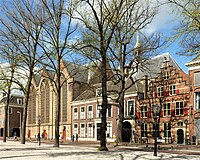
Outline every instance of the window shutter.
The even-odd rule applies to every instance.
[[[184,115],[188,115],[188,108],[184,108]]]

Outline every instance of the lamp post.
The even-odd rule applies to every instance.
[[[184,122],[186,126],[185,137],[185,144],[188,145],[187,132],[187,126],[189,122],[187,118]]]
[[[19,111],[16,112],[20,115],[20,136],[21,134],[21,112]]]
[[[40,114],[38,117],[38,128],[39,126],[38,131],[39,129],[38,136],[39,147],[41,144],[40,131],[41,118]]]
[[[155,131],[153,135],[154,137],[154,152],[153,156],[157,156],[157,136],[160,134],[158,132],[159,128],[158,130],[159,124],[158,120],[160,115],[160,111],[161,107],[158,105],[154,105],[153,108],[154,121],[155,123],[154,122],[155,126]]]

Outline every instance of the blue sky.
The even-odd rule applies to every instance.
[[[178,25],[181,17],[179,15],[175,15],[176,13],[171,6],[165,6],[167,5],[163,6],[159,9],[158,13],[152,23],[148,26],[147,31],[147,32],[151,33],[158,32],[164,33],[162,34],[167,37],[172,37],[172,36],[175,32]],[[178,38],[176,41],[167,47],[162,50],[160,54],[167,52],[169,52],[171,55],[175,60],[181,67],[187,74],[188,72],[188,68],[184,64],[192,60],[195,57],[181,56],[176,53],[181,50],[181,48],[178,43]]]

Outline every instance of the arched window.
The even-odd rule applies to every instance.
[[[62,111],[61,114],[62,112],[61,116],[62,114],[61,118],[62,122],[66,122],[67,120],[67,83],[63,75],[62,77],[62,83],[63,81],[62,88],[62,108],[61,106]]]
[[[34,86],[31,86],[30,90],[30,94],[28,108],[28,124],[35,124],[36,122],[36,88],[35,90]]]

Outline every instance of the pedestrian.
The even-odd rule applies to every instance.
[[[78,134],[76,132],[76,142],[78,142]]]
[[[72,136],[72,142],[74,142],[74,140],[75,136],[73,134]]]
[[[40,133],[38,133],[37,137],[37,141],[39,144],[40,140]]]

